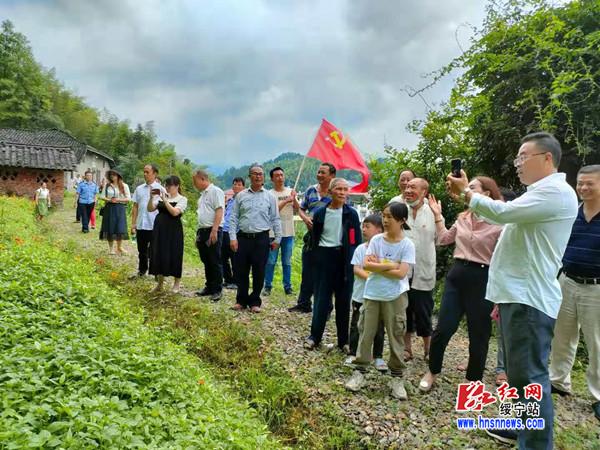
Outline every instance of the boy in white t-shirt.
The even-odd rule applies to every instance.
[[[364,383],[363,372],[367,370],[372,360],[371,350],[379,322],[383,320],[387,332],[390,349],[390,359],[388,364],[392,377],[390,384],[393,396],[401,400],[407,400],[407,394],[402,379],[404,366],[403,355],[404,346],[403,339],[406,328],[406,310],[408,303],[407,293],[409,286],[407,275],[411,267],[415,262],[415,247],[411,240],[405,237],[402,229],[407,229],[408,208],[405,204],[395,202],[387,205],[383,211],[383,219],[384,233],[374,236],[369,243],[364,262],[364,269],[371,272],[365,283],[364,294],[364,303],[359,324],[360,335],[357,354],[354,363],[356,369],[345,385],[348,390],[358,391]]]
[[[372,237],[383,232],[383,224],[380,214],[371,214],[364,219],[361,226],[363,239],[363,243],[356,248],[351,263],[354,267],[354,281],[352,297],[352,314],[349,339],[350,355],[346,360],[345,365],[350,365],[354,362],[359,339],[359,333],[358,326],[360,314],[360,310],[363,304],[364,286],[370,272],[364,270],[363,266],[368,244]],[[373,347],[374,364],[377,370],[384,372],[388,370],[386,362],[382,358],[384,343],[384,334],[385,332],[382,320],[379,324],[374,340]]]

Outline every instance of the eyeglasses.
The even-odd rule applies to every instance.
[[[515,167],[522,164],[526,161],[530,159],[532,157],[540,155],[544,155],[549,152],[539,152],[541,153],[537,153],[528,155],[523,155],[519,156],[513,160],[513,164]]]
[[[253,176],[264,176],[264,173],[260,172],[250,172],[250,175]]]

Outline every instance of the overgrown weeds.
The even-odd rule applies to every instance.
[[[105,263],[56,248],[38,235],[23,200],[0,198],[0,206],[11,211],[11,219],[0,239],[0,368],[0,448],[89,448],[278,448],[282,445],[273,440],[261,419],[225,386],[216,382],[210,371],[178,346],[165,339],[165,333],[145,326],[140,315],[133,312],[113,285],[103,278]]]

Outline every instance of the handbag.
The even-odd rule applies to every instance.
[[[104,216],[107,207],[106,202],[100,209],[98,213],[99,213],[100,216]],[[107,194],[107,187],[105,187],[105,198]]]

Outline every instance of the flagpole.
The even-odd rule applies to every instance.
[[[303,159],[297,175],[293,189],[295,192],[304,167],[308,152],[311,151],[309,147],[309,151],[306,152]],[[321,128],[321,126],[320,125],[315,134],[315,136],[313,139],[313,143],[316,138]]]
[[[298,172],[293,189],[295,192],[299,181],[299,179],[303,170],[307,155],[305,154]]]

